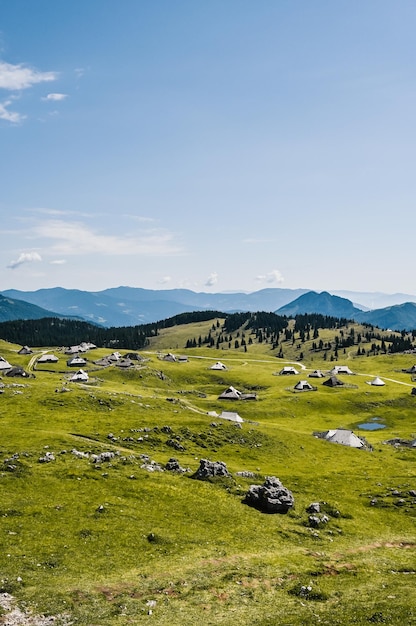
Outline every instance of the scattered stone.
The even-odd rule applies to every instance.
[[[166,445],[173,448],[178,451],[185,451],[185,447],[176,439],[171,439],[173,438],[166,440]]]
[[[313,502],[306,508],[306,512],[313,514],[320,513],[321,508],[319,502]]]
[[[316,515],[309,515],[308,519],[308,523],[309,527],[314,528],[319,528],[325,525],[329,522],[329,517],[326,515],[321,515],[321,516],[314,514]]]
[[[150,472],[163,472],[164,470],[162,466],[155,461],[150,459],[148,456],[145,461],[140,467]],[[147,456],[145,455],[140,455],[143,456]]]
[[[235,473],[236,476],[246,478],[255,478],[256,475],[255,472],[243,470]]]
[[[46,452],[44,456],[40,457],[38,460],[39,463],[48,463],[55,460],[55,457],[53,453],[51,452]]]
[[[220,477],[231,477],[224,462],[218,461],[213,462],[206,459],[200,459],[200,466],[197,471],[193,474],[192,478],[200,480],[206,480],[211,478]]]
[[[0,593],[0,608],[2,616],[0,619],[0,623],[6,626],[49,626],[59,622],[59,624],[69,626],[73,623],[69,616],[61,614],[57,615],[50,615],[46,616],[41,614],[35,614],[28,611],[21,610],[16,604],[16,599],[8,593]]]
[[[111,451],[106,451],[96,455],[98,454],[93,454],[91,455],[91,459],[93,463],[108,462],[112,460],[115,456],[115,453]]]
[[[89,458],[89,453],[87,452],[83,452],[76,449],[72,449],[71,452],[72,454],[78,458]]]
[[[267,477],[263,485],[251,485],[244,499],[244,503],[266,513],[287,513],[294,505],[294,497],[291,491],[284,486],[278,478],[273,476]]]
[[[184,473],[188,471],[188,470],[184,468],[180,465],[178,460],[174,458],[170,458],[166,464],[165,466],[165,470],[170,471],[181,473]]]

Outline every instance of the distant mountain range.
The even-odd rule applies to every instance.
[[[69,290],[58,287],[31,292],[14,290],[2,291],[3,295],[9,298],[18,299],[56,312],[62,315],[76,316],[85,320],[108,327],[115,326],[129,326],[153,322],[171,317],[180,313],[204,310],[212,310],[228,312],[265,310],[272,311],[290,302],[309,290],[303,289],[267,289],[247,294],[243,293],[221,294],[199,293],[184,289],[160,290],[148,290],[140,288],[120,287],[97,292],[89,292],[77,290]]]
[[[57,317],[56,313],[45,309],[33,304],[20,300],[11,298],[0,294],[0,322],[22,319],[40,319],[53,316]]]
[[[59,287],[34,291],[7,290],[0,293],[0,320],[33,319],[52,316],[77,318],[107,327],[133,326],[162,320],[181,313],[205,310],[212,310],[230,313],[241,311],[272,311],[282,315],[292,316],[301,313],[316,313],[355,320],[394,330],[412,330],[416,328],[416,297],[412,295],[350,292],[351,299],[340,296],[346,292],[329,293],[325,292],[319,293],[305,289],[269,288],[250,293],[204,293],[183,289],[161,290],[151,290],[121,286],[97,292],[64,289]],[[368,310],[371,298],[374,302],[390,302],[389,306]]]

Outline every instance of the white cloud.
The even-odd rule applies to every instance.
[[[146,230],[139,233],[122,236],[99,234],[90,229],[84,223],[59,220],[49,220],[34,227],[31,233],[40,237],[52,240],[50,252],[60,256],[86,254],[101,254],[111,256],[140,255],[148,256],[161,255],[174,255],[183,253],[182,249],[173,242],[173,234],[153,229]]]
[[[212,272],[207,279],[205,283],[205,286],[214,286],[218,281],[218,275],[216,272]]]
[[[75,216],[80,219],[83,218],[89,218],[98,216],[96,213],[90,213],[71,210],[66,210],[56,209],[44,207],[39,207],[35,208],[30,208],[26,209],[29,213],[56,217],[60,217],[64,218],[68,216]]]
[[[6,108],[11,105],[12,101],[8,100],[0,104],[0,119],[8,121],[12,123],[19,123],[25,119],[25,116],[21,115],[20,113],[11,111]]]
[[[50,261],[51,266],[52,265],[62,265],[66,264],[67,261],[63,259],[57,259]]]
[[[163,276],[158,282],[158,284],[164,285],[169,283],[173,279],[169,276]]]
[[[273,283],[277,283],[279,284],[284,282],[284,278],[279,270],[272,270],[272,271],[264,275],[259,275],[256,277],[256,281],[259,282]]]
[[[57,72],[41,72],[31,68],[20,65],[15,65],[0,61],[0,88],[12,91],[18,91],[29,88],[36,84],[44,82],[48,82],[56,80],[57,76]]]
[[[42,259],[40,255],[36,252],[31,252],[27,253],[21,253],[18,258],[17,260],[11,262],[7,267],[11,269],[14,269],[25,263],[29,263],[42,261]]]
[[[46,97],[42,98],[42,100],[47,101],[52,101],[56,102],[65,100],[68,96],[67,94],[59,93],[48,93]]]

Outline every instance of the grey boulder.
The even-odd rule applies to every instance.
[[[286,514],[294,505],[294,497],[291,491],[284,486],[278,478],[273,477],[267,477],[263,485],[251,485],[244,499],[244,503],[266,513],[275,513]]]

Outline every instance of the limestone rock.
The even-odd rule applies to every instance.
[[[218,461],[213,462],[205,459],[200,459],[200,466],[192,477],[199,480],[207,480],[211,478],[218,477],[231,477],[224,462]]]
[[[244,502],[249,505],[266,513],[287,513],[294,505],[294,497],[291,491],[285,487],[277,477],[267,477],[263,485],[251,485],[245,497]]]

